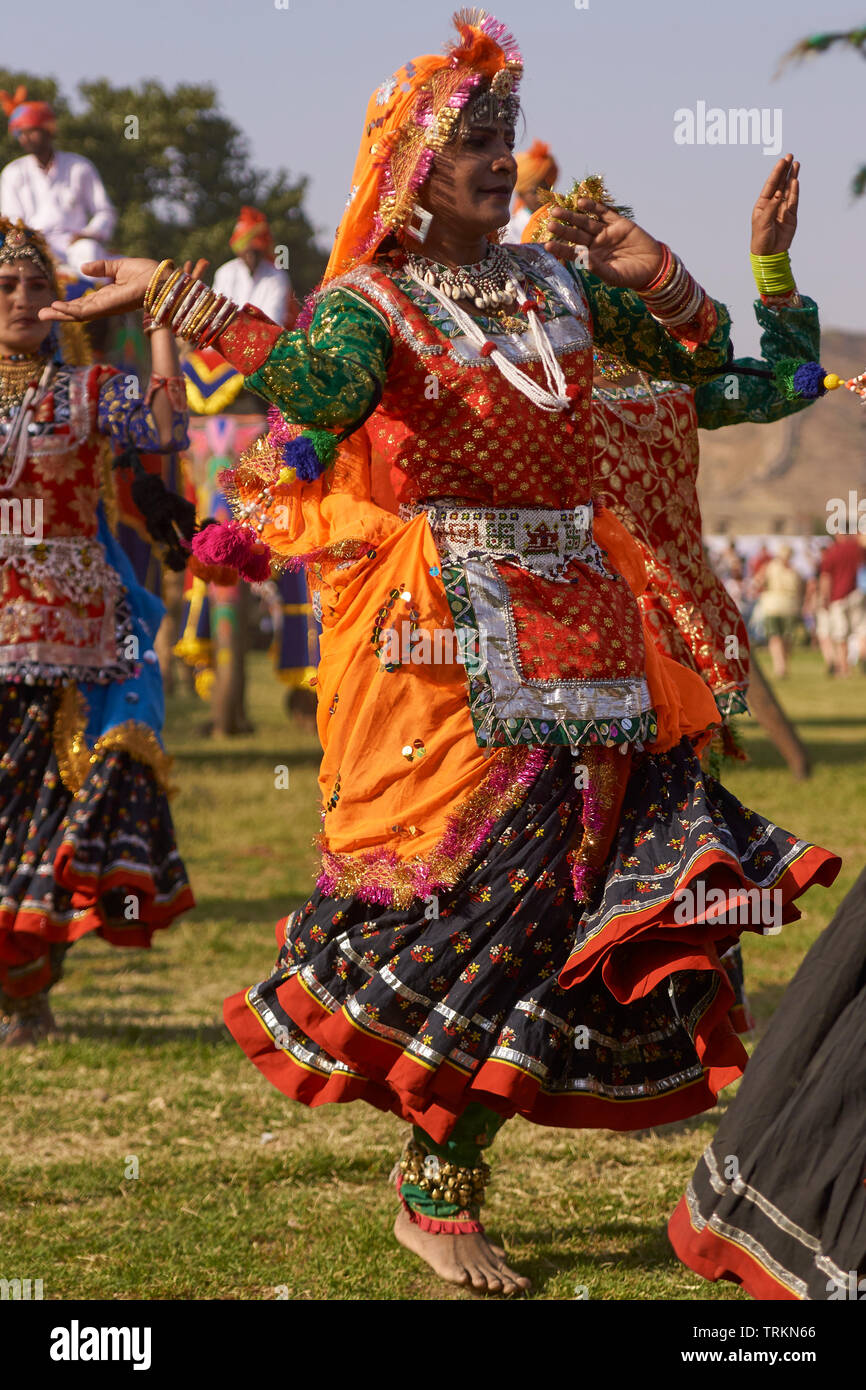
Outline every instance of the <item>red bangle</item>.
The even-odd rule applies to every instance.
[[[666,280],[670,277],[674,259],[670,249],[666,244],[662,243],[663,259],[661,268],[652,281],[639,292],[643,295],[656,291],[664,287]]]

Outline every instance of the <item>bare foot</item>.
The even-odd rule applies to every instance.
[[[3,1020],[3,1026],[0,1030],[0,1046],[7,1048],[36,1044],[56,1031],[55,1019],[46,1000],[38,1011],[25,1014],[11,1013]]]
[[[427,1263],[439,1277],[449,1282],[468,1287],[480,1293],[512,1294],[531,1287],[531,1281],[512,1270],[506,1262],[504,1249],[493,1244],[481,1233],[451,1235],[429,1233],[411,1221],[407,1212],[401,1209],[395,1222],[394,1234],[402,1245]]]

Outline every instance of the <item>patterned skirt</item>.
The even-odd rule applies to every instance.
[[[96,759],[83,785],[74,795],[61,780],[53,738],[54,721],[63,693],[61,685],[0,685],[0,942],[0,996],[10,1000],[27,998],[50,986],[61,949],[92,930],[113,944],[149,947],[153,933],[195,904],[177,845],[167,800],[150,768],[124,751],[111,751]]]
[[[735,997],[721,958],[747,929],[769,934],[800,915],[793,900],[813,882],[831,883],[841,864],[836,856],[805,843],[744,807],[717,782],[704,776],[688,741],[668,753],[636,756],[604,866],[584,902],[576,902],[572,863],[582,830],[582,792],[576,788],[568,749],[543,753],[540,769],[484,839],[453,888],[400,908],[320,891],[277,927],[278,959],[271,978],[225,1001],[226,1024],[251,1060],[283,1093],[308,1105],[363,1099],[421,1125],[442,1143],[467,1104],[474,1102],[543,1124],[632,1130],[689,1116],[712,1106],[720,1089],[740,1076],[747,1057],[728,1016]],[[764,890],[777,909],[771,925],[750,910]],[[741,909],[718,911],[719,892]]]
[[[703,1277],[738,1282],[756,1299],[863,1300],[866,1295],[866,904],[866,870],[804,960],[754,1054],[740,1090],[703,1155],[668,1227],[678,1257]]]

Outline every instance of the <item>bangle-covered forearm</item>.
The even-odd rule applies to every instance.
[[[639,293],[650,313],[669,333],[691,349],[709,340],[717,324],[717,317],[713,303],[686,269],[682,262],[667,246],[663,245],[664,259],[656,278]]]
[[[174,268],[171,262],[162,262],[154,273],[145,295],[144,304],[147,326],[151,332],[160,327],[169,328],[174,335],[201,347],[211,346],[237,315],[239,307],[225,296],[217,293],[202,282]]]

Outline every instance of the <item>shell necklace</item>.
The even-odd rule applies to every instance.
[[[552,345],[541,321],[539,301],[528,298],[519,303],[521,289],[514,277],[508,252],[495,244],[483,262],[453,270],[415,256],[407,257],[406,270],[409,277],[440,304],[483,358],[488,357],[506,379],[541,410],[558,413],[572,410],[578,388],[568,386]],[[458,302],[461,298],[470,300],[479,308],[516,304],[527,317],[530,331],[544,373],[547,390],[509,360]],[[477,271],[489,263],[495,265],[496,286],[490,278],[483,282]]]

